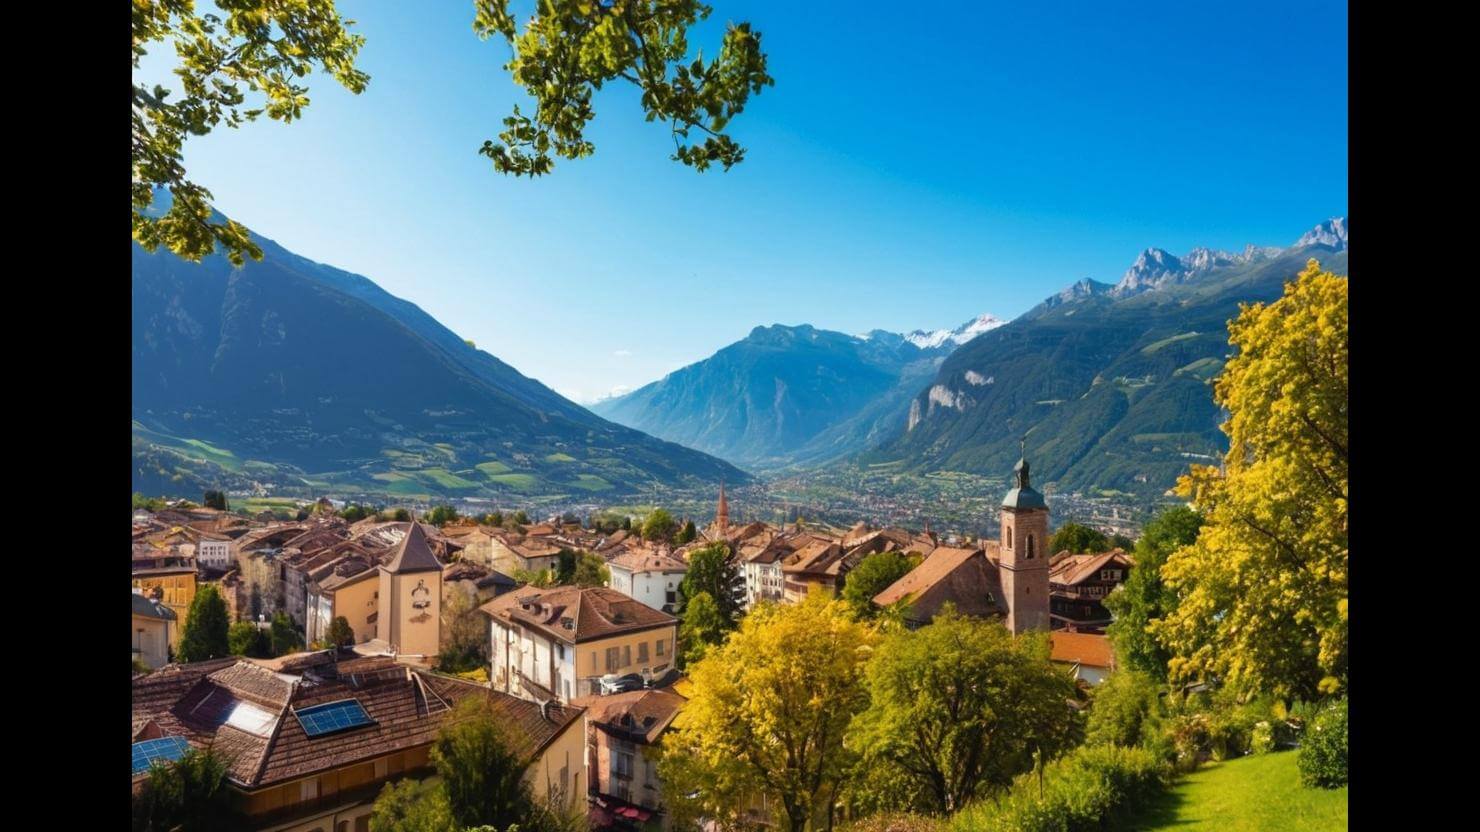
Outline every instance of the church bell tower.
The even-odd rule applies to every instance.
[[[1025,447],[1022,456],[1014,468],[1014,486],[1002,501],[1000,517],[1001,537],[999,544],[1000,581],[1008,609],[1005,625],[1014,635],[1032,630],[1048,631],[1050,627],[1048,528],[1048,507],[1044,496],[1031,487]]]

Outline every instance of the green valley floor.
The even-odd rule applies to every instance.
[[[1300,784],[1295,751],[1246,757],[1222,763],[1210,763],[1187,777],[1159,802],[1144,808],[1133,821],[1119,828],[1136,832],[1221,830],[1227,832],[1253,832],[1257,830],[1319,832],[1348,828],[1347,788],[1327,790],[1305,788]]]

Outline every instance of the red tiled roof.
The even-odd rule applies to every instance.
[[[911,618],[922,621],[931,619],[948,600],[961,614],[985,617],[1004,612],[997,569],[980,548],[939,547],[918,566],[874,597],[874,604],[885,606],[903,600],[911,604]]]
[[[1107,637],[1103,635],[1056,630],[1051,632],[1052,649],[1051,654],[1052,661],[1077,664],[1088,667],[1114,668],[1113,650]]]
[[[605,587],[557,587],[543,590],[527,587],[498,596],[481,606],[480,610],[497,620],[520,623],[566,643],[578,643],[626,632],[633,632],[677,624],[677,618],[649,607],[616,590]]]

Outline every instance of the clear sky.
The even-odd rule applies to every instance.
[[[713,50],[726,20],[750,20],[760,32],[775,80],[732,125],[748,159],[729,172],[696,173],[668,159],[673,147],[664,127],[644,122],[633,89],[615,85],[597,94],[593,158],[557,162],[554,175],[530,181],[499,176],[476,150],[521,96],[506,74],[507,46],[471,34],[472,2],[339,1],[367,40],[358,64],[373,77],[366,92],[354,97],[325,76],[314,77],[304,120],[288,125],[267,121],[187,141],[186,162],[192,178],[214,191],[218,209],[301,255],[365,275],[395,295],[411,300],[465,338],[579,402],[640,386],[744,336],[756,325],[807,323],[848,332],[953,327],[984,311],[1011,318],[1082,276],[1114,282],[1141,249],[1289,244],[1309,227],[1347,211],[1347,16],[1345,3],[1311,2],[766,2],[710,0],[716,14],[690,41]],[[152,55],[144,72],[161,78],[171,57]]]

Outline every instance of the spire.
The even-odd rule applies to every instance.
[[[1030,467],[1026,458],[1025,443],[1027,438],[1023,437],[1020,441],[1020,450],[1022,455],[1014,467],[1014,486],[1008,493],[1002,504],[1003,508],[1029,509],[1048,508],[1042,495],[1030,486]]]
[[[1020,438],[1020,458],[1013,470],[1015,475],[1017,489],[1030,489],[1029,474],[1029,465],[1026,459],[1026,450],[1025,452],[1026,436]]]
[[[413,520],[390,560],[384,568],[393,573],[403,573],[424,571],[441,570],[441,565],[431,550],[419,522]]]
[[[728,503],[725,493],[723,479],[721,482],[716,521],[722,533],[728,528]]]

